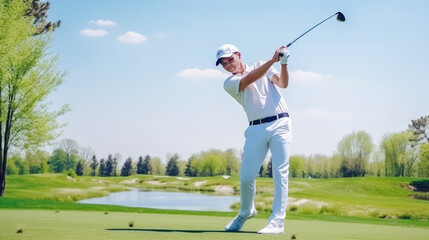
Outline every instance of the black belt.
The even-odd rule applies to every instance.
[[[254,120],[249,122],[249,126],[254,125],[256,125],[264,123],[271,122],[278,119],[285,117],[289,117],[289,114],[287,113],[280,113],[280,114],[273,116],[271,116],[261,119]]]

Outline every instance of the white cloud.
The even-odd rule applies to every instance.
[[[310,83],[317,82],[329,79],[333,77],[332,75],[316,73],[311,71],[307,72],[299,70],[295,71],[290,72],[290,79],[293,81]]]
[[[129,31],[129,32],[126,33],[122,35],[117,38],[120,42],[124,43],[128,43],[133,44],[140,43],[146,41],[147,39],[146,37],[138,33]]]
[[[101,37],[105,36],[108,32],[102,29],[83,29],[85,30],[81,30],[80,33],[81,34],[85,36],[94,37]]]
[[[98,19],[100,20],[95,20],[97,21],[93,20],[89,22],[100,26],[117,26],[117,23],[114,22],[110,20],[104,20]]]
[[[229,75],[220,71],[221,70],[213,69],[203,69],[193,68],[189,68],[183,70],[177,74],[180,77],[188,79],[226,79]]]

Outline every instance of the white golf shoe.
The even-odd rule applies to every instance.
[[[272,234],[270,235],[284,234],[284,227],[278,224],[270,222],[262,229],[257,232],[259,234]]]
[[[248,217],[243,217],[239,214],[231,221],[226,225],[225,230],[230,232],[234,232],[239,231],[241,230],[244,224],[247,220],[252,218],[257,215],[256,209],[255,211],[251,213]]]

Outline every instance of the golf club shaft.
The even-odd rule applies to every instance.
[[[313,29],[320,25],[321,24],[334,16],[338,14],[338,12],[336,13],[322,21],[305,32],[298,37],[286,46],[287,47],[291,46],[293,43],[309,32]]]

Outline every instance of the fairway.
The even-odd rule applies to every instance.
[[[228,233],[223,231],[224,226],[228,223],[230,217],[201,216],[133,213],[121,213],[115,212],[111,213],[97,212],[67,211],[33,210],[0,210],[0,239],[6,239],[10,240],[17,239],[90,239],[94,240],[121,239],[199,239],[291,239],[292,234],[296,234],[296,239],[302,240],[309,239],[329,240],[336,239],[377,239],[382,240],[403,239],[424,240],[429,234],[429,229],[406,227],[395,227],[379,225],[298,220],[286,220],[285,234],[276,236],[259,235],[255,233],[267,223],[265,219],[252,219],[247,222],[242,233]],[[17,229],[22,229],[23,233],[17,233]],[[134,223],[134,227],[129,227],[130,222]]]

